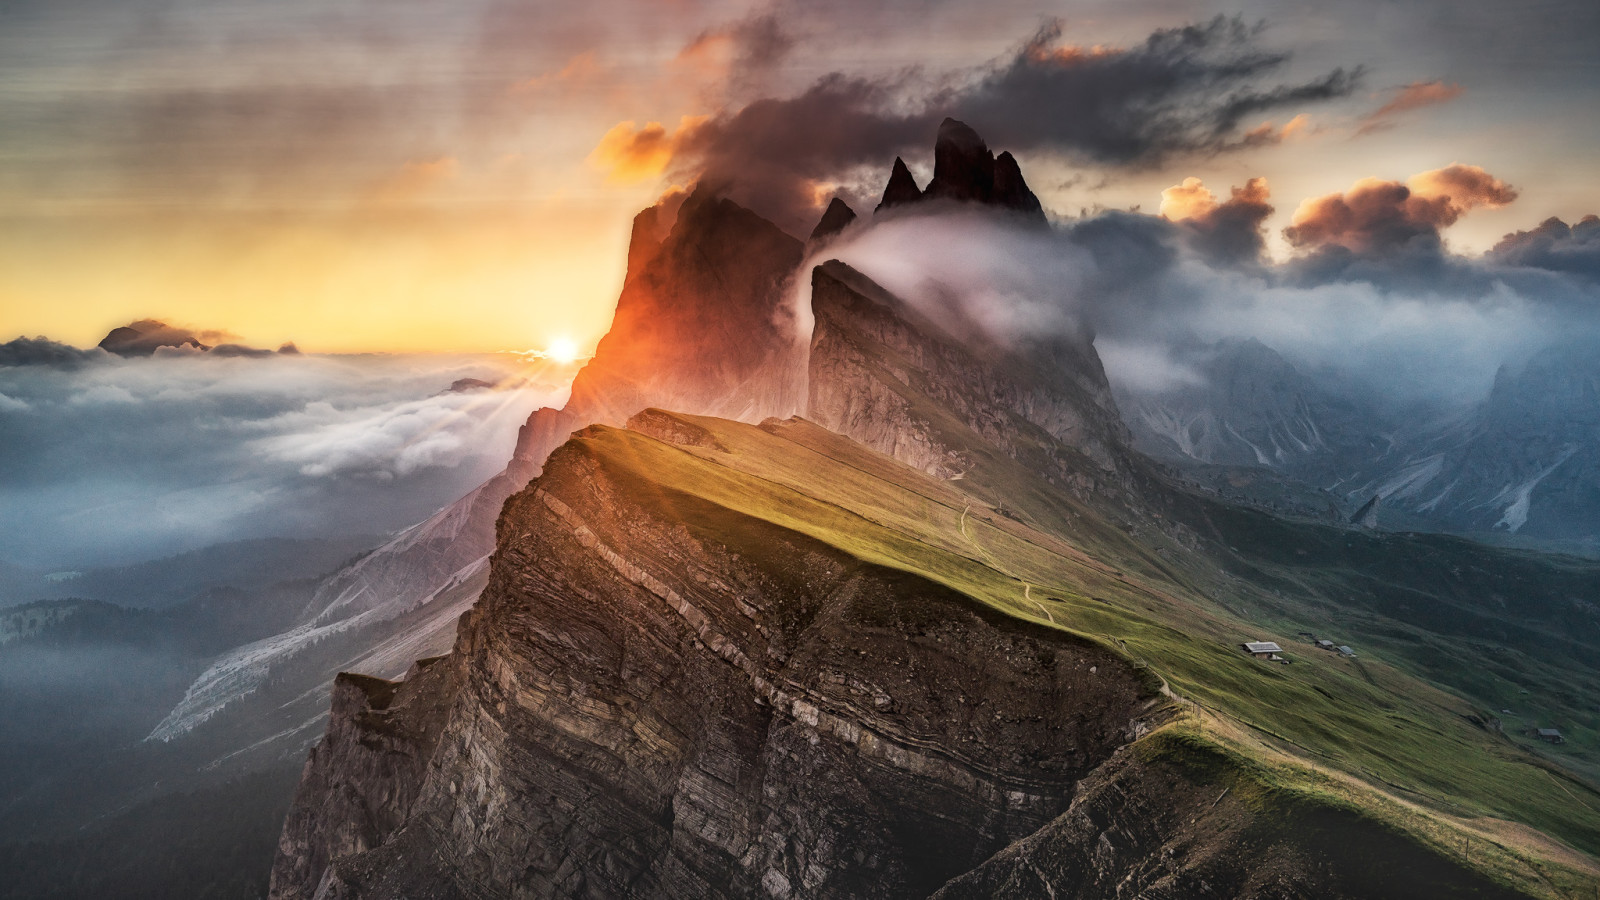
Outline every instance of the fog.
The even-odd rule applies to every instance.
[[[43,569],[76,569],[139,561],[225,541],[272,536],[310,537],[384,533],[412,524],[500,470],[511,456],[517,429],[537,406],[563,403],[570,375],[513,355],[221,356],[165,349],[150,358],[124,359],[97,352],[52,355],[58,361],[0,367],[0,563]],[[467,377],[500,386],[451,391],[452,384]]]
[[[1426,252],[1379,247],[1361,255],[1343,251],[1331,273],[1321,247],[1277,262],[1255,254],[1216,254],[1216,229],[1139,213],[1112,212],[1059,222],[1050,230],[1029,226],[1000,211],[930,203],[856,224],[815,253],[809,264],[835,257],[858,269],[956,335],[1010,342],[1032,336],[1092,333],[1113,384],[1135,391],[1161,392],[1202,378],[1185,360],[1194,349],[1227,339],[1257,338],[1303,368],[1401,407],[1415,404],[1457,406],[1483,398],[1501,364],[1517,365],[1546,347],[1600,336],[1600,286],[1578,275],[1506,262],[1503,251],[1474,259],[1452,254],[1434,237]],[[1259,219],[1232,225],[1260,247]],[[796,309],[809,310],[809,281],[799,280]]]

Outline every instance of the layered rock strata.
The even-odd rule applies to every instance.
[[[462,626],[452,664],[460,686],[419,796],[403,826],[376,850],[344,856],[317,873],[318,854],[287,838],[278,870],[302,876],[274,882],[275,896],[784,897],[922,897],[1065,811],[1075,783],[1136,734],[1154,699],[1146,678],[1106,649],[993,611],[921,577],[862,563],[829,545],[639,477],[583,433],[552,456],[544,474],[506,506],[489,589]],[[356,785],[364,797],[392,790],[331,750],[320,750],[308,770],[307,785]],[[301,805],[329,805],[303,793]]]
[[[1111,476],[1126,468],[1128,438],[1097,355],[1088,339],[1066,339],[1020,348],[972,345],[954,338],[850,267],[833,260],[812,270],[812,305],[815,319],[809,363],[808,419],[932,474],[949,478],[971,467],[970,449],[977,441],[1066,476],[1085,467]]]

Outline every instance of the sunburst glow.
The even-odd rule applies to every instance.
[[[545,354],[548,359],[562,364],[574,362],[578,358],[579,352],[576,343],[571,339],[563,336],[552,339],[546,349]]]

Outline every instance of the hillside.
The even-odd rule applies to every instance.
[[[870,896],[981,895],[995,884],[1029,897],[1018,872],[1056,870],[1085,896],[1110,896],[1130,882],[1155,895],[1190,896],[1213,884],[1233,896],[1564,896],[1600,885],[1600,794],[1583,775],[1593,751],[1578,698],[1593,695],[1595,619],[1577,599],[1600,589],[1600,566],[1494,551],[1449,538],[1389,537],[1283,520],[1187,492],[1123,446],[1091,347],[1078,366],[1030,376],[1026,357],[966,348],[937,333],[855,272],[819,268],[809,382],[814,409],[833,416],[837,433],[797,418],[753,426],[659,411],[577,433],[503,512],[487,590],[459,629],[455,650],[401,701],[389,683],[359,680],[313,757],[282,841],[273,895],[472,895],[593,896]],[[1541,717],[1566,716],[1573,739],[1545,757],[1494,713],[1508,688]],[[1247,657],[1244,640],[1277,640],[1289,664]],[[1313,648],[1300,631],[1356,646],[1353,658]],[[333,784],[356,786],[356,807]]]

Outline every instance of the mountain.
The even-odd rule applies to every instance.
[[[1600,790],[1517,739],[1489,711],[1511,677],[1570,724],[1594,679],[1600,616],[1572,600],[1600,588],[1600,567],[1515,556],[1446,538],[1380,536],[1281,520],[1184,490],[1128,449],[1092,346],[1021,348],[1010,356],[942,333],[860,274],[833,262],[815,268],[807,416],[748,424],[658,410],[575,433],[503,510],[487,586],[445,658],[423,662],[403,682],[341,678],[336,718],[310,758],[274,864],[272,896],[790,897],[1071,896],[1550,896],[1600,885],[1600,870],[1534,828],[1584,849],[1600,848]],[[1360,645],[1359,658],[1324,652],[1292,638],[1296,627]],[[1250,658],[1239,641],[1277,639],[1293,665]],[[1514,656],[1460,665],[1486,641]],[[1406,785],[1405,805],[1385,793]]]
[[[219,655],[150,734],[153,740],[173,741],[245,698],[270,708],[236,738],[254,759],[303,752],[310,729],[321,726],[333,675],[344,669],[391,677],[402,674],[414,659],[447,651],[458,620],[485,585],[496,520],[505,501],[537,474],[546,456],[576,429],[595,423],[619,424],[645,407],[659,404],[751,421],[795,412],[804,392],[803,348],[789,308],[789,278],[801,259],[802,243],[746,209],[703,190],[685,199],[671,224],[662,222],[663,210],[653,206],[636,217],[627,273],[612,327],[575,380],[564,408],[537,410],[520,431],[514,455],[504,471],[457,501],[325,580],[290,629]]]
[[[808,414],[817,423],[943,478],[958,474],[973,464],[949,431],[979,433],[992,447],[1068,478],[1079,471],[1053,458],[1063,452],[1088,458],[1093,469],[1109,475],[1124,467],[1126,435],[1098,357],[1087,340],[1058,339],[1015,349],[997,346],[967,348],[861,274],[835,261],[814,269],[812,296],[814,327],[810,348]]]
[[[1138,452],[1090,340],[991,345],[952,336],[859,272],[835,262],[796,272],[806,247],[752,212],[699,190],[674,214],[666,204],[638,216],[615,322],[562,408],[534,414],[503,474],[315,586],[276,629],[214,655],[132,756],[142,813],[116,823],[161,822],[162,784],[205,782],[210,803],[236,797],[226,778],[305,763],[272,869],[273,896],[1044,896],[1068,888],[1078,896],[1584,896],[1600,882],[1591,856],[1600,846],[1600,724],[1592,716],[1600,669],[1600,566],[1423,535],[1397,535],[1279,518],[1176,481]],[[947,122],[935,151],[936,199],[1019,207],[1021,172]],[[1234,427],[1255,440],[1300,433],[1292,403]],[[1289,664],[1246,656],[1241,641],[1276,640]],[[799,278],[811,279],[810,336],[792,303]],[[903,203],[923,197],[903,162],[890,179]],[[1354,657],[1319,650],[1303,633],[1353,646]],[[1567,744],[1540,744],[1536,727],[1561,727]],[[1333,430],[1309,393],[1318,432]]]
[[[261,589],[284,581],[322,577],[382,542],[380,537],[359,535],[322,539],[267,538],[223,543],[148,562],[76,572],[45,573],[21,570],[0,573],[0,603],[69,598],[100,600],[124,606],[170,608],[209,590],[222,587],[250,590]]]
[[[1546,349],[1518,368],[1502,367],[1486,400],[1469,415],[1409,450],[1402,462],[1356,489],[1384,496],[1386,505],[1430,526],[1465,533],[1502,532],[1536,540],[1600,542],[1600,526],[1592,513],[1600,499],[1600,366],[1590,346],[1568,345]]]
[[[934,150],[934,174],[925,190],[918,187],[909,169],[901,158],[895,158],[890,177],[875,213],[892,208],[936,200],[979,204],[1013,211],[1029,224],[1044,228],[1048,223],[1041,204],[1028,186],[1014,157],[1007,151],[995,156],[978,133],[966,124],[947,117],[939,127]]]
[[[1138,448],[1225,496],[1304,516],[1323,517],[1329,502],[1345,517],[1377,498],[1381,527],[1459,533],[1538,546],[1593,550],[1600,536],[1591,512],[1600,500],[1600,403],[1600,371],[1590,347],[1577,344],[1545,349],[1521,367],[1502,367],[1487,398],[1465,411],[1432,410],[1401,417],[1354,390],[1309,377],[1275,351],[1252,339],[1188,349],[1181,360],[1198,375],[1198,382],[1152,391],[1118,387],[1118,398]]]
[[[202,351],[211,349],[198,336],[186,329],[169,325],[154,319],[145,319],[112,329],[97,345],[100,349],[125,357],[149,356],[162,347],[188,347]]]

